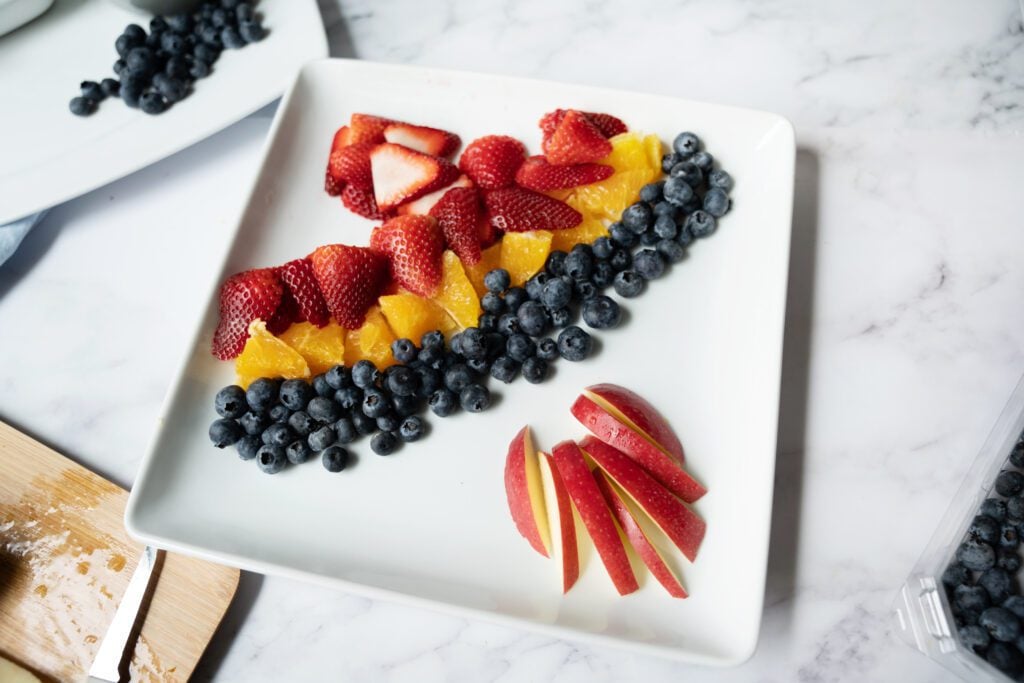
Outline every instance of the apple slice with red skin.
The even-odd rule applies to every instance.
[[[563,581],[563,593],[567,593],[579,578],[579,556],[576,532],[576,523],[573,515],[572,504],[564,483],[550,455],[539,451],[541,475],[544,485],[545,500],[549,517],[549,524],[552,535],[552,548],[557,549],[560,556]]]
[[[534,449],[529,427],[525,426],[514,438],[510,444],[507,455],[504,476],[507,498],[512,519],[519,531],[535,550],[546,557],[550,557],[550,534],[537,453]]]
[[[676,498],[634,460],[615,448],[593,437],[587,436],[581,444],[582,449],[611,479],[621,489],[635,502],[674,543],[691,562],[695,559],[706,529],[706,523]]]
[[[645,399],[630,390],[615,384],[603,383],[584,388],[583,394],[587,396],[600,405],[626,425],[638,432],[654,445],[676,459],[681,466],[685,461],[684,451],[678,437],[661,414]]]
[[[638,432],[616,417],[601,405],[585,395],[580,395],[572,405],[571,412],[597,439],[625,454],[641,465],[658,481],[666,488],[684,501],[691,503],[699,499],[706,493],[706,489],[682,468],[675,458],[653,444]]]
[[[624,534],[641,559],[658,581],[672,597],[683,599],[688,597],[688,593],[672,571],[659,551],[651,542],[620,495],[615,491],[605,475],[599,470],[595,470],[593,474],[598,486]]]
[[[556,445],[552,452],[553,461],[571,499],[594,543],[596,549],[617,591],[622,595],[634,592],[639,587],[614,519],[595,481],[579,447],[575,442],[567,440]]]

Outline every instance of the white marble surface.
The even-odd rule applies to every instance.
[[[947,680],[949,675],[895,639],[890,618],[892,601],[1024,366],[1024,279],[1020,189],[1024,173],[1024,37],[1016,0],[862,3],[783,0],[445,2],[320,0],[334,55],[524,75],[636,89],[775,110],[791,118],[798,131],[797,191],[775,511],[762,637],[755,657],[737,669],[717,671],[575,644],[276,579],[245,575],[238,599],[200,668],[197,680],[260,681],[730,681]],[[271,111],[267,111],[142,172],[53,210],[0,273],[0,416],[125,486],[130,485],[197,308],[202,303],[253,171]]]

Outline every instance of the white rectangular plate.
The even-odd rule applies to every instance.
[[[349,470],[332,476],[315,462],[269,477],[230,451],[216,451],[206,438],[215,391],[233,380],[233,365],[212,358],[208,344],[217,320],[217,278],[197,328],[193,346],[170,393],[161,426],[133,489],[126,520],[130,533],[149,543],[258,571],[307,579],[359,592],[532,627],[557,636],[617,644],[701,663],[731,665],[748,658],[756,645],[763,599],[775,456],[781,354],[793,183],[794,139],[790,123],[773,114],[632,93],[476,74],[328,59],[305,65],[278,112],[268,150],[222,274],[281,263],[329,242],[366,243],[373,223],[351,214],[322,190],[324,166],[333,131],[355,112],[373,113],[456,131],[466,142],[488,133],[508,133],[539,149],[539,116],[559,106],[618,114],[632,129],[658,133],[666,142],[682,129],[694,130],[735,178],[734,208],[715,235],[694,245],[688,258],[639,298],[626,302],[626,324],[599,337],[599,354],[583,363],[557,362],[554,377],[539,387],[523,381],[491,388],[500,397],[488,412],[442,419],[430,416],[431,434],[388,458],[374,456],[365,440],[352,445],[359,462]],[[580,389],[595,382],[615,382],[636,390],[663,411],[682,439],[692,471],[711,491],[694,507],[708,522],[708,532],[696,564],[679,562],[692,598],[674,601],[644,570],[638,593],[619,598],[593,550],[587,550],[579,584],[563,597],[557,565],[531,550],[510,521],[503,485],[503,467],[508,441],[527,422],[544,448],[583,432],[567,410]]]
[[[58,2],[40,17],[0,39],[0,92],[6,93],[0,113],[0,225],[65,201],[144,167],[201,140],[280,97],[303,62],[327,56],[327,41],[315,0],[262,0],[257,7],[269,32],[266,38],[241,50],[225,50],[209,77],[197,82],[191,95],[159,116],[148,115],[117,100],[102,102],[96,114],[83,118],[70,114],[67,102],[79,94],[80,81],[115,77],[111,67],[117,58],[113,42],[128,23],[138,23],[148,30],[148,16],[119,8],[109,1],[91,0],[87,2]]]

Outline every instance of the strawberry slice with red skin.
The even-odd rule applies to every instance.
[[[568,110],[558,124],[552,134],[543,142],[542,147],[549,162],[553,164],[574,164],[598,161],[612,152],[612,145],[601,132],[583,113],[576,110]]]
[[[388,126],[397,122],[391,119],[360,113],[355,113],[351,115],[350,123],[349,144],[366,143],[373,143],[377,144],[385,142],[384,131]]]
[[[395,209],[398,215],[414,214],[427,215],[440,199],[452,188],[467,187],[474,187],[473,182],[464,174],[458,177],[455,181],[448,185],[423,195],[415,200],[404,203]]]
[[[341,200],[344,206],[357,215],[374,220],[382,220],[386,217],[385,213],[381,211],[377,205],[372,191],[363,190],[352,186],[346,186],[341,193]]]
[[[493,225],[488,218],[486,211],[484,211],[478,223],[478,232],[480,245],[481,249],[491,246],[499,241],[502,237],[503,231]]]
[[[363,324],[366,312],[375,301],[389,281],[389,266],[387,258],[370,249],[340,244],[320,246],[308,256],[316,279],[330,313],[341,326],[350,329],[356,329]]]
[[[497,229],[508,232],[521,232],[535,230],[557,230],[575,227],[581,223],[582,215],[566,203],[546,195],[519,187],[511,187],[485,192],[484,199],[490,224]]]
[[[436,218],[449,248],[456,254],[463,263],[471,265],[478,263],[481,257],[479,224],[482,213],[479,191],[474,187],[449,189],[431,209],[429,215]]]
[[[445,245],[444,235],[436,219],[430,216],[408,215],[393,218],[373,230],[370,237],[370,248],[386,256],[390,263],[390,274],[396,282],[410,291],[423,297],[430,298],[436,294],[442,278],[442,256]]]
[[[460,157],[459,166],[463,172],[473,180],[476,185],[482,189],[498,189],[514,185],[516,172],[525,160],[526,150],[523,143],[514,138],[504,135],[490,135],[476,139],[467,146]]]
[[[622,120],[610,114],[590,112],[582,112],[600,131],[604,137],[609,138],[622,133],[628,132],[628,128]],[[552,134],[568,110],[562,109],[557,109],[544,115],[539,122],[545,140]]]
[[[336,196],[340,194],[344,188],[345,182],[336,176],[332,171],[332,166],[334,163],[336,156],[341,154],[346,147],[351,143],[351,129],[347,126],[343,126],[337,130],[333,138],[328,160],[327,169],[325,176],[325,191],[332,196]]]
[[[219,321],[213,336],[211,348],[212,354],[220,360],[229,360],[241,354],[249,335],[248,330],[249,324],[257,318],[268,322],[277,311],[282,298],[282,285],[273,268],[263,268],[245,271],[231,276],[222,285],[219,298]]]
[[[376,147],[370,155],[375,200],[381,211],[387,211],[404,202],[409,201],[449,184],[459,175],[458,168],[445,159],[421,153],[400,145],[389,143],[384,143]]]
[[[401,145],[422,153],[442,157],[447,157],[454,153],[462,143],[458,135],[441,129],[397,122],[389,125],[383,130],[383,136],[387,142]]]
[[[266,323],[267,330],[272,334],[277,335],[282,333],[289,328],[292,324],[303,320],[302,314],[297,302],[287,287],[282,286],[282,294],[280,302],[276,311]]]
[[[332,150],[327,169],[328,175],[338,187],[353,186],[361,190],[372,191],[373,187],[372,174],[370,160],[370,152],[376,147],[376,143],[355,143],[337,150]]]
[[[611,166],[591,163],[564,165],[550,164],[544,156],[530,156],[516,173],[516,183],[522,187],[541,192],[559,189],[571,188],[598,182],[609,177],[615,172]]]
[[[286,294],[294,299],[298,313],[296,322],[307,321],[318,327],[323,327],[328,324],[330,315],[327,306],[313,270],[311,262],[305,258],[300,258],[288,262],[277,269],[278,275],[285,288]]]

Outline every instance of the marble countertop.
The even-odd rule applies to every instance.
[[[799,149],[775,505],[761,641],[753,659],[734,670],[711,670],[579,644],[277,579],[244,574],[238,597],[199,669],[197,681],[671,681],[947,680],[950,675],[897,640],[890,615],[896,592],[920,553],[1024,366],[1024,275],[1020,191],[1024,170],[1024,34],[1017,0],[862,3],[803,0],[693,0],[677,2],[586,0],[508,2],[320,1],[333,54],[595,84],[774,110],[795,123]],[[206,141],[140,172],[53,210],[0,272],[0,417],[123,485],[130,486],[196,313],[215,274],[273,113],[272,106]]]

